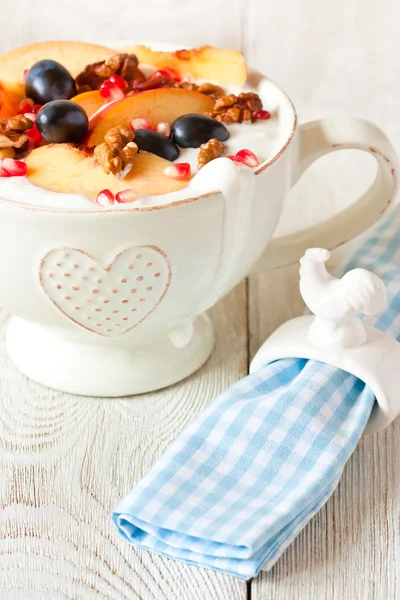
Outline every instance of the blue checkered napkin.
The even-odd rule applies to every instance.
[[[256,575],[262,567],[270,568],[309,520],[323,505],[336,487],[345,464],[360,439],[369,417],[374,401],[373,393],[356,377],[323,363],[301,359],[285,359],[265,366],[257,372],[241,380],[222,393],[174,442],[155,465],[114,511],[113,520],[122,536],[130,543],[166,556],[247,579]],[[383,315],[368,322],[396,336],[400,335],[400,278],[397,266],[400,262],[400,209],[396,210],[359,250],[341,272],[357,266],[371,269],[384,278],[389,287],[390,306]]]

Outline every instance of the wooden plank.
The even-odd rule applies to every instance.
[[[400,421],[398,420],[383,433],[364,438],[347,464],[339,486],[327,504],[300,534],[270,572],[261,574],[252,581],[251,600],[320,600],[324,598],[339,600],[386,598],[392,600],[400,598],[399,579],[398,575],[400,570],[398,524],[400,509],[400,471],[399,466],[400,444]],[[291,268],[251,278],[249,285],[249,306],[250,356],[254,355],[260,345],[275,328],[288,319],[301,314],[303,307],[298,291],[298,267]]]
[[[246,596],[246,584],[234,578],[189,566],[132,548],[118,536],[110,520],[110,511],[151,466],[185,426],[222,390],[245,374],[247,367],[246,291],[244,282],[211,311],[217,334],[216,350],[208,363],[191,378],[164,391],[132,398],[109,400],[73,396],[46,389],[21,376],[6,357],[3,340],[0,346],[0,500],[0,596],[5,599],[54,600],[62,599],[159,600],[163,598],[193,600],[243,600]],[[0,324],[7,318],[2,314]]]

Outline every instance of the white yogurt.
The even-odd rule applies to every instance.
[[[232,87],[226,89],[228,93],[238,93],[242,91],[253,91],[258,93],[263,103],[263,108],[271,113],[271,119],[264,121],[227,125],[230,136],[224,144],[226,148],[224,156],[231,155],[244,148],[251,150],[262,163],[273,158],[285,144],[293,128],[294,120],[294,112],[289,100],[278,87],[266,78],[259,79],[256,75],[250,75],[249,82],[245,87],[240,89]],[[83,195],[61,193],[47,190],[32,184],[27,177],[12,177],[10,178],[0,178],[0,199],[20,204],[65,210],[99,210],[103,209],[94,200]],[[174,162],[186,162],[190,163],[194,177],[189,181],[188,186],[181,190],[155,196],[144,196],[132,203],[116,203],[112,206],[117,210],[129,209],[138,206],[161,205],[188,198],[199,194],[197,171],[197,164],[198,148],[181,149],[179,158]],[[215,190],[215,177],[210,178],[209,190],[204,188],[204,175],[208,170],[207,165],[200,171],[204,171],[201,188],[203,193]]]

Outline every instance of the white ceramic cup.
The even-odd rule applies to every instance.
[[[272,158],[258,167],[255,174],[248,168],[237,169],[227,158],[212,162],[204,173],[215,179],[224,174],[222,187],[172,204],[115,210],[109,209],[69,211],[36,207],[0,200],[0,302],[12,315],[7,334],[7,348],[12,360],[23,373],[47,386],[73,393],[100,396],[117,396],[141,393],[164,387],[180,380],[198,369],[212,352],[214,339],[212,325],[205,312],[251,272],[273,269],[297,261],[308,247],[322,246],[331,249],[360,234],[376,222],[393,201],[398,170],[394,150],[383,132],[376,126],[362,119],[326,119],[299,125],[293,105],[278,87],[271,83],[288,127],[288,135]],[[370,189],[347,209],[309,229],[271,241],[289,190],[311,163],[326,153],[347,148],[365,150],[374,156],[378,164],[377,175]],[[198,181],[207,189],[206,175]]]

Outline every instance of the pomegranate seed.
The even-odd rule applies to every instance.
[[[128,189],[117,193],[116,197],[115,198],[117,202],[122,203],[127,203],[132,202],[136,200],[140,197],[139,193],[135,190],[131,189]]]
[[[140,129],[144,129],[151,130],[152,128],[149,122],[146,118],[135,118],[137,119],[132,119],[130,123],[130,128],[133,130]]]
[[[251,168],[258,166],[260,163],[257,157],[254,153],[247,149],[242,149],[236,153],[236,157],[243,161],[243,162],[246,166],[253,167]]]
[[[270,119],[271,115],[268,110],[260,110],[253,113],[253,119],[258,120],[266,120]]]
[[[100,86],[99,90],[102,97],[105,97],[109,95],[108,89],[109,91],[109,89],[112,84],[110,83],[108,79],[106,79]]]
[[[166,67],[167,68],[157,70],[154,75],[156,75],[169,78],[176,82],[180,82],[182,79],[181,77],[176,70]]]
[[[180,180],[185,180],[191,178],[191,168],[189,163],[176,163],[164,169],[164,174],[169,177]]]
[[[40,133],[35,124],[33,127],[29,129],[24,132],[29,138],[31,147],[35,148],[40,145],[43,140],[43,138]]]
[[[123,91],[127,89],[129,86],[126,80],[118,74],[114,73],[108,79],[108,81],[117,86]]]
[[[24,162],[10,158],[6,158],[2,160],[1,168],[11,176],[25,176],[27,172],[27,166]]]
[[[26,77],[29,70],[30,69],[24,69],[23,72],[23,79],[24,83],[26,81]]]
[[[228,158],[234,162],[240,164],[244,165],[244,161],[237,156],[235,155],[228,155],[227,158]]]
[[[11,177],[10,173],[5,170],[1,164],[0,165],[0,177]],[[2,162],[1,160],[0,163]]]
[[[43,105],[39,104],[35,104],[33,108],[33,112],[36,114],[39,112]]]
[[[29,119],[35,124],[36,123],[37,115],[35,113],[29,112],[28,113],[24,113],[24,116]]]
[[[32,101],[30,98],[26,98],[20,102],[18,109],[18,114],[23,114],[29,112],[33,112],[34,104],[33,99]]]
[[[109,190],[105,189],[98,193],[98,195],[96,201],[99,205],[107,207],[108,206],[110,206],[114,204],[114,197],[113,193]]]
[[[120,87],[114,83],[107,79],[100,85],[100,95],[105,98],[108,102],[118,100],[124,99],[124,94]]]
[[[156,127],[156,131],[167,137],[169,137],[170,133],[170,125],[166,122],[162,122],[162,121],[158,123]]]

